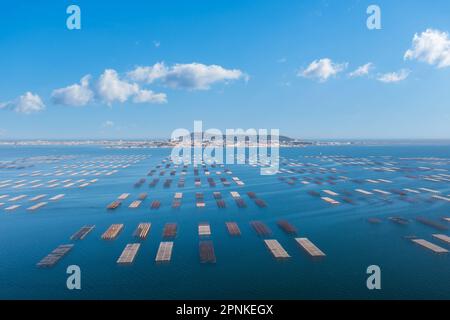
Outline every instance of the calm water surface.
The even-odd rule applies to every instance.
[[[202,173],[202,188],[195,188],[192,167],[188,169],[185,188],[177,188],[180,169],[175,177],[164,176],[155,188],[148,187],[149,178],[145,174],[169,155],[170,149],[117,150],[94,147],[0,147],[0,160],[4,161],[27,157],[57,155],[72,155],[76,157],[55,164],[37,164],[27,169],[0,169],[0,180],[33,180],[33,177],[18,175],[38,170],[53,171],[56,165],[77,163],[107,156],[130,155],[146,155],[150,157],[111,176],[77,176],[76,179],[100,179],[86,188],[2,188],[0,194],[32,196],[45,193],[50,195],[65,193],[65,198],[33,213],[26,210],[30,202],[22,199],[22,208],[8,214],[0,208],[0,298],[117,299],[301,299],[357,298],[368,299],[403,298],[420,299],[427,298],[450,299],[450,255],[436,255],[411,243],[404,236],[418,236],[450,249],[446,244],[432,239],[432,233],[446,233],[415,222],[415,217],[422,216],[443,223],[441,217],[450,217],[450,204],[443,201],[426,201],[430,197],[420,194],[416,203],[405,202],[393,195],[388,203],[377,196],[370,198],[356,196],[356,204],[330,205],[311,195],[307,191],[329,189],[339,192],[361,188],[393,189],[426,187],[439,190],[444,195],[450,195],[449,184],[407,178],[404,172],[375,172],[360,166],[345,167],[304,156],[315,155],[343,155],[353,157],[375,157],[392,156],[394,161],[404,157],[436,157],[450,159],[450,146],[350,147],[313,147],[301,149],[281,149],[281,156],[299,162],[317,163],[322,167],[343,170],[346,177],[366,179],[379,178],[395,181],[392,185],[359,185],[349,181],[334,185],[296,184],[291,186],[273,176],[260,176],[258,167],[227,165],[246,185],[223,187],[211,168],[217,187],[211,189]],[[60,244],[71,243],[70,236],[85,224],[96,225],[95,229],[82,241],[75,242],[75,248],[52,269],[38,269],[35,264]],[[127,243],[137,242],[131,235],[139,222],[152,222],[151,230],[132,265],[120,266],[115,263]],[[248,223],[253,220],[262,220],[273,232],[272,239],[277,239],[292,257],[286,261],[276,261]],[[287,220],[297,227],[299,236],[307,237],[327,254],[326,259],[312,260],[298,247],[292,237],[283,233],[275,223],[281,219]],[[210,223],[217,262],[214,266],[199,263],[197,224],[205,221]],[[175,240],[172,261],[168,264],[155,264],[154,260],[162,235],[163,225],[168,222],[178,222],[178,234]],[[82,291],[69,291],[66,287],[66,267],[73,264],[80,266],[82,273]],[[366,268],[374,263],[382,269],[382,290],[374,292],[366,288]],[[126,227],[116,240],[108,242],[100,239],[101,234],[113,223],[123,223]],[[132,195],[116,212],[107,212],[105,206],[125,191]],[[417,160],[406,162],[411,167],[426,166],[450,170],[448,161],[427,163]],[[127,207],[139,192],[149,192],[149,197],[139,209],[132,210]],[[225,221],[237,221],[243,236],[234,238],[229,236],[225,227]],[[238,191],[247,203],[247,208],[238,210],[228,191]],[[264,209],[258,208],[245,194],[252,190],[269,205]],[[212,191],[221,191],[228,205],[226,209],[218,209],[212,196]],[[173,194],[178,191],[184,192],[182,207],[178,211],[171,208]],[[205,194],[206,209],[195,208],[195,194],[198,190]],[[412,220],[409,225],[403,226],[387,221],[389,216],[401,216]],[[149,204],[154,198],[163,202],[160,210],[149,210]],[[144,176],[148,181],[139,190],[133,187],[133,183]],[[65,176],[34,177],[44,180],[76,178]],[[169,177],[174,180],[170,189],[163,189],[163,181]],[[379,217],[383,222],[376,225],[367,222],[367,217]],[[306,173],[297,177],[319,177],[320,174]]]

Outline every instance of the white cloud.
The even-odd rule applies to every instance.
[[[406,51],[404,58],[406,60],[416,60],[425,62],[431,65],[435,65],[439,68],[450,67],[450,41],[448,33],[433,29],[428,29],[420,34],[420,35],[416,33],[413,38],[412,44],[412,48]]]
[[[370,73],[371,69],[373,69],[373,63],[369,62],[359,67],[355,70],[349,73],[349,77],[353,78],[360,77],[367,75]]]
[[[159,103],[159,104],[168,102],[167,101],[167,95],[164,93],[155,93],[150,90],[142,89],[137,92],[138,93],[134,96],[133,101],[135,103]]]
[[[167,97],[165,93],[154,93],[153,91],[145,89],[141,89],[137,83],[131,83],[121,79],[116,71],[112,69],[107,69],[100,77],[97,87],[97,93],[101,100],[110,105],[115,102],[123,103],[132,98],[132,103],[167,103]]]
[[[39,95],[30,92],[26,92],[26,93],[20,96],[14,100],[3,103],[0,103],[0,109],[9,109],[13,110],[18,113],[27,114],[36,113],[44,110],[46,107]]]
[[[154,66],[138,67],[134,70],[128,73],[128,76],[133,80],[151,83],[158,81],[163,85],[168,87],[192,90],[206,90],[216,83],[231,81],[243,78],[247,80],[248,76],[244,74],[241,70],[235,69],[226,69],[218,65],[205,65],[200,63],[178,64],[168,67],[163,63],[156,63]]]
[[[394,83],[399,82],[404,80],[409,77],[410,71],[411,70],[403,69],[401,71],[395,72],[387,73],[379,75],[377,79],[381,82],[386,83]]]
[[[84,106],[93,100],[94,94],[92,90],[90,89],[89,84],[91,77],[90,75],[86,75],[81,79],[80,84],[74,84],[64,88],[53,90],[52,95],[52,101],[56,104],[71,106]]]
[[[109,120],[108,120],[106,121],[102,124],[103,129],[104,128],[111,128],[115,126],[115,123],[113,121]]]
[[[140,82],[153,83],[155,80],[163,78],[167,75],[168,69],[163,62],[161,63],[157,63],[152,66],[140,66],[136,67],[133,71],[128,72],[127,75],[131,80]]]
[[[328,58],[323,58],[325,59],[315,60],[304,70],[299,71],[298,76],[315,79],[319,80],[321,82],[325,82],[331,77],[336,75],[346,69],[348,64],[346,63],[336,63],[332,62],[332,60]]]
[[[153,41],[154,46],[157,48],[159,48],[161,44],[160,43],[159,41]]]
[[[99,79],[97,88],[100,98],[109,105],[117,101],[122,103],[127,101],[131,96],[135,95],[139,91],[139,87],[137,84],[124,81],[120,79],[118,74],[115,70],[111,69],[106,69]]]

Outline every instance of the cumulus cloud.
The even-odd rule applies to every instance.
[[[167,97],[165,93],[154,93],[153,91],[145,89],[141,89],[137,83],[132,83],[121,79],[116,71],[112,69],[107,69],[100,77],[97,86],[97,93],[101,100],[110,105],[115,102],[123,103],[130,100],[135,103],[167,103]]]
[[[247,80],[248,76],[244,74],[241,70],[235,69],[226,69],[218,65],[205,65],[200,63],[178,64],[169,67],[162,63],[157,63],[152,66],[140,66],[128,73],[128,77],[135,81],[151,83],[158,81],[163,85],[172,88],[194,90],[208,90],[214,83],[226,82],[236,80],[243,78]]]
[[[130,83],[126,81],[121,80],[116,70],[110,69],[106,69],[99,79],[97,87],[98,93],[102,100],[109,104],[117,101],[122,103],[128,100],[132,96],[136,94],[139,90],[139,86],[135,83]]]
[[[46,107],[39,95],[30,92],[26,92],[26,93],[13,100],[4,103],[0,103],[0,109],[10,109],[18,113],[26,114],[30,114],[39,112],[44,110]]]
[[[169,67],[162,63],[157,63],[152,66],[143,66],[127,73],[126,77],[121,77],[115,69],[106,69],[100,76],[97,81],[92,81],[91,75],[86,75],[77,83],[53,90],[51,96],[52,102],[57,105],[74,106],[85,106],[90,103],[104,103],[110,106],[114,103],[123,103],[127,102],[136,103],[154,103],[158,104],[167,103],[167,95],[163,93],[157,93],[147,88],[147,85],[156,82],[168,87],[195,90],[206,90],[216,83],[236,80],[241,78],[248,79],[247,75],[237,69],[226,69],[217,65],[206,65],[198,63],[184,64],[176,64]],[[28,92],[12,101],[0,103],[0,109],[10,109],[20,113],[28,114],[44,110],[46,106],[38,95]]]
[[[369,74],[371,70],[372,70],[374,66],[373,63],[370,62],[358,67],[357,69],[353,71],[348,74],[351,78],[361,77]]]
[[[134,70],[127,73],[128,76],[131,80],[141,82],[152,83],[156,80],[163,78],[167,75],[168,69],[163,62],[161,63],[157,63],[152,66],[137,66]]]
[[[439,68],[450,67],[450,41],[448,33],[433,29],[428,29],[420,34],[416,33],[413,38],[411,49],[407,50],[404,56],[404,60],[416,60],[427,63],[431,65],[435,65]]]
[[[159,103],[159,104],[168,102],[167,101],[167,95],[164,93],[155,93],[151,90],[141,89],[135,95],[133,99],[134,104],[135,103]]]
[[[394,72],[382,74],[377,77],[378,81],[385,83],[394,83],[402,81],[408,78],[409,74],[410,74],[410,70],[404,69],[401,70],[397,72]]]
[[[326,58],[318,60],[314,60],[306,69],[299,71],[298,76],[319,80],[321,82],[326,82],[329,78],[334,76],[346,69],[348,64],[346,63],[334,63],[330,58]]]
[[[94,92],[90,89],[89,84],[91,77],[90,75],[86,75],[81,79],[80,84],[74,84],[67,87],[53,90],[52,95],[51,95],[53,103],[62,105],[71,106],[84,106],[90,102],[91,102],[94,97]]]

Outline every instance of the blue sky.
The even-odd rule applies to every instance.
[[[194,120],[202,120],[206,128],[280,128],[281,134],[301,138],[450,138],[450,59],[450,41],[446,32],[450,31],[450,4],[447,0],[425,1],[359,1],[355,0],[329,1],[221,1],[149,1],[3,1],[0,13],[0,138],[135,138],[168,137],[175,128],[192,129]],[[71,3],[81,7],[82,30],[67,30],[66,25],[66,9]],[[371,4],[377,4],[381,9],[382,30],[369,30],[366,26],[366,9]],[[369,63],[370,68],[353,77],[348,74]],[[86,74],[85,87],[79,82]],[[409,57],[405,59],[406,50],[411,50]],[[138,66],[145,67],[136,73]]]

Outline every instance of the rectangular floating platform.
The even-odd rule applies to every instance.
[[[87,225],[85,226],[84,226],[69,238],[72,240],[82,240],[93,230],[95,226],[93,225]]]
[[[245,202],[242,198],[238,197],[237,197],[235,198],[234,198],[236,205],[240,208],[246,208],[247,206]]]
[[[199,250],[200,262],[203,263],[216,263],[216,258],[214,250],[213,242],[211,241],[200,241],[199,246]]]
[[[118,264],[132,264],[137,254],[140,247],[140,243],[134,243],[130,244],[127,244],[117,261]]]
[[[426,218],[421,217],[417,217],[416,220],[421,223],[428,226],[432,227],[438,230],[444,230],[442,231],[448,230],[448,228],[447,226],[432,220],[430,220]]]
[[[204,198],[204,197],[203,193],[199,192],[196,192],[195,197],[197,200],[203,200]]]
[[[356,192],[366,195],[371,195],[374,193],[361,189],[355,189]]]
[[[173,242],[161,242],[159,246],[157,254],[155,260],[157,262],[169,262],[171,259],[173,248]]]
[[[329,190],[323,190],[323,192],[331,196],[339,196],[339,194],[333,191]]]
[[[166,180],[163,185],[164,188],[169,188],[171,187],[172,179],[166,179]]]
[[[408,188],[404,188],[403,190],[411,193],[420,194],[420,191],[419,191],[412,189]]]
[[[209,223],[200,223],[198,226],[198,235],[201,236],[209,236],[211,235],[211,231]]]
[[[314,257],[320,257],[325,256],[325,253],[324,253],[308,239],[306,238],[296,238],[297,243],[304,249],[305,249],[307,253]]]
[[[74,245],[72,244],[67,244],[65,245],[60,245],[49,254],[45,257],[39,262],[37,264],[38,267],[45,267],[43,268],[53,267],[60,260],[66,255],[67,255]]]
[[[159,181],[159,180],[160,179],[156,178],[152,180],[153,181],[149,183],[149,187],[155,187]]]
[[[161,204],[162,203],[158,200],[154,200],[151,204],[150,208],[153,210],[159,209]]]
[[[163,237],[167,238],[171,238],[176,236],[177,232],[177,224],[175,223],[166,223],[163,230]]]
[[[272,240],[274,239],[269,240],[265,239],[267,240],[264,240],[265,244],[275,258],[280,259],[285,259],[290,258],[290,256],[287,252],[281,245],[277,240]]]
[[[427,188],[419,188],[419,190],[420,190],[431,193],[442,193],[439,191]]]
[[[269,236],[271,235],[271,231],[265,224],[260,221],[253,221],[249,223],[251,224],[258,236]]]
[[[114,201],[107,206],[107,209],[112,210],[116,209],[121,205],[121,201],[117,200]]]
[[[255,204],[259,207],[262,208],[268,207],[267,206],[267,205],[265,201],[261,199],[254,199]]]
[[[37,201],[46,197],[48,195],[44,194],[40,194],[42,195],[38,195],[28,200],[31,201]]]
[[[386,191],[378,189],[373,189],[373,193],[374,192],[384,195],[391,195],[391,192]]]
[[[142,201],[140,200],[136,200],[132,202],[129,206],[129,208],[130,208],[134,209],[139,207],[141,205]]]
[[[217,199],[216,202],[218,208],[226,208],[226,204],[224,200],[222,199]]]
[[[240,236],[241,234],[241,232],[236,222],[227,222],[225,223],[229,234],[232,236]]]
[[[254,192],[247,192],[248,197],[251,199],[257,199],[256,193]]]
[[[33,211],[38,210],[38,209],[43,207],[47,205],[49,203],[47,202],[41,202],[28,208],[26,209],[29,211]]]
[[[445,201],[450,202],[450,198],[448,197],[441,196],[437,195],[433,195],[432,198]]]
[[[176,209],[177,208],[181,207],[181,201],[177,200],[173,200],[172,204],[172,208]]]
[[[143,192],[145,193],[140,193],[138,197],[138,199],[142,201],[146,199],[147,197],[147,193]]]
[[[8,201],[13,202],[21,200],[27,197],[27,195],[20,195],[9,199]]]
[[[131,195],[128,193],[124,193],[122,194],[116,199],[121,200],[125,200]]]
[[[147,238],[149,232],[151,227],[151,223],[140,223],[137,227],[137,228],[134,232],[133,236],[136,237],[137,237],[143,240]]]
[[[450,244],[450,237],[446,235],[442,234],[433,234],[432,236],[435,238],[447,243],[448,244]]]
[[[288,221],[284,220],[279,220],[277,223],[278,226],[287,234],[293,235],[297,234],[297,229],[291,224]]]
[[[406,219],[401,217],[389,217],[388,219],[393,222],[401,225],[405,225],[409,224],[409,220]]]
[[[104,233],[101,237],[104,240],[113,240],[117,238],[119,234],[122,230],[124,226],[124,224],[112,224]]]
[[[235,199],[240,198],[240,194],[238,192],[232,191],[230,193],[233,198]]]
[[[206,206],[205,202],[201,200],[197,200],[196,205],[197,208],[204,208]]]
[[[21,207],[21,205],[12,205],[10,206],[5,208],[4,210],[7,211],[13,211]]]
[[[76,184],[72,182],[64,185],[63,184],[63,188],[67,188],[71,187],[75,185]]]
[[[183,193],[181,192],[176,192],[174,196],[174,199],[179,200],[181,200],[183,197]]]
[[[421,246],[434,252],[435,253],[440,253],[438,254],[444,253],[448,253],[448,250],[432,243],[426,240],[422,239],[412,239],[413,242]]]
[[[48,185],[47,188],[54,188],[60,185],[59,183],[53,183],[55,184]]]
[[[330,204],[337,205],[341,203],[331,198],[327,197],[321,197],[322,200]]]
[[[48,199],[51,201],[56,201],[61,199],[66,195],[64,194],[59,194],[54,196]]]

